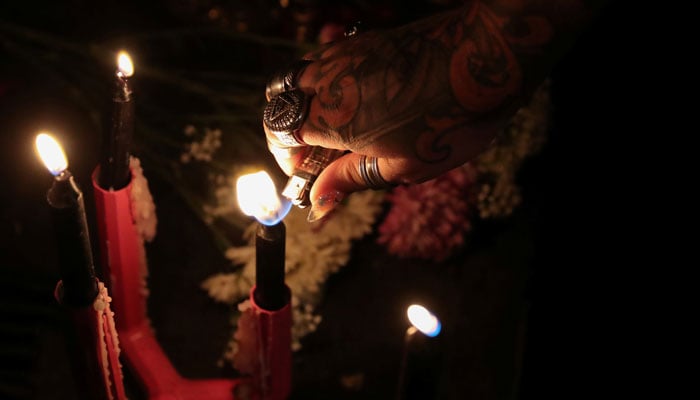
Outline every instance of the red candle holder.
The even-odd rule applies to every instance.
[[[92,176],[98,219],[99,238],[105,275],[109,278],[109,283],[113,296],[113,304],[118,315],[116,319],[116,328],[119,332],[122,351],[127,366],[131,368],[150,399],[204,400],[236,400],[236,390],[243,390],[249,383],[249,379],[188,379],[181,376],[175,369],[156,339],[147,317],[146,306],[147,294],[145,280],[147,268],[143,242],[137,231],[132,213],[131,193],[132,183],[119,190],[105,190],[100,187],[97,179],[99,172],[99,166]]]
[[[256,352],[260,361],[259,370],[254,378],[261,391],[260,395],[262,400],[282,400],[287,399],[291,391],[291,335],[292,317],[291,306],[289,301],[281,308],[277,310],[267,310],[256,303],[255,297],[256,285],[250,290],[250,299],[256,319],[257,348]]]

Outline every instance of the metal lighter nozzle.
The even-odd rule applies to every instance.
[[[343,154],[343,150],[330,149],[317,146],[311,149],[309,154],[305,157],[300,165],[295,169],[283,191],[282,195],[289,199],[295,205],[301,208],[309,206],[311,202],[309,196],[311,187],[322,170],[333,161]]]

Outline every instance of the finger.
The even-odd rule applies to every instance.
[[[369,183],[362,178],[359,167],[360,161],[363,156],[357,153],[347,153],[327,166],[317,178],[310,192],[311,207],[308,219],[311,223],[326,216],[350,193],[371,188]],[[390,185],[419,183],[435,177],[456,166],[454,165],[442,164],[427,164],[414,159],[394,158],[377,158],[377,164],[378,172],[382,179]]]
[[[269,150],[273,155],[281,168],[287,175],[291,175],[295,167],[307,151],[309,147],[298,138],[298,128],[303,122],[308,104],[307,96],[299,90],[293,90],[280,93],[274,97],[266,106],[263,113],[263,127],[266,137]]]
[[[318,60],[314,60],[310,58],[304,58],[313,61],[309,64],[306,67],[297,77],[296,87],[303,90],[308,94],[315,95],[315,84],[316,80],[315,77],[319,76],[319,70],[320,66]]]
[[[293,174],[294,170],[302,161],[312,148],[308,146],[300,147],[282,147],[276,146],[270,142],[268,142],[268,148],[275,160],[282,170],[287,176],[291,176]]]
[[[309,145],[348,151],[347,145],[338,131],[339,127],[346,127],[352,124],[352,119],[357,113],[360,103],[359,87],[354,78],[342,78],[335,82],[332,73],[321,69],[330,69],[333,73],[349,60],[342,60],[325,67],[321,62],[314,62],[308,65],[298,79],[297,88],[301,90],[307,95],[308,103],[307,116],[297,135],[300,140]]]
[[[315,61],[323,57],[324,53],[325,52],[326,52],[328,48],[332,47],[334,45],[335,44],[332,42],[322,44],[319,48],[318,48],[312,51],[310,51],[303,55],[301,58],[305,60]]]
[[[310,211],[308,220],[311,222],[318,220],[329,214],[335,207],[339,203],[349,194],[353,192],[364,190],[369,188],[368,184],[361,178],[358,167],[362,155],[355,153],[348,153],[335,160],[324,169],[318,177],[311,188],[310,197],[312,205]],[[390,179],[397,177],[400,171],[395,169],[392,164],[397,165],[386,159],[380,158],[378,165],[382,175],[387,182],[394,182]]]
[[[265,96],[268,102],[269,100],[283,92],[291,90],[297,87],[297,83],[300,76],[308,65],[314,61],[312,60],[303,58],[293,62],[285,67],[276,71],[269,79],[266,86]]]

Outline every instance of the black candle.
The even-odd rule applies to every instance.
[[[256,289],[254,294],[254,298],[257,305],[266,310],[271,311],[275,311],[280,309],[288,303],[289,297],[288,290],[285,284],[285,243],[286,229],[284,223],[280,222],[271,226],[259,224],[256,235]]]
[[[285,226],[281,220],[288,212],[291,207],[291,203],[287,201],[283,203],[276,192],[273,181],[267,173],[262,171],[257,173],[241,176],[237,183],[237,193],[239,205],[245,214],[254,216],[259,223],[257,228],[255,241],[256,251],[256,284],[253,296],[256,304],[263,309],[269,311],[276,311],[288,304],[290,295],[285,283],[285,262],[286,230]]]
[[[441,331],[441,324],[437,317],[424,307],[414,304],[407,308],[407,315],[411,324],[405,333],[402,357],[399,372],[396,396],[396,400],[404,400],[428,398],[434,398],[439,360],[439,355],[432,346],[427,346],[426,338],[435,338]]]
[[[51,208],[51,213],[58,250],[58,257],[59,269],[62,281],[61,301],[65,304],[72,306],[81,307],[91,304],[97,296],[98,291],[86,218],[83,195],[67,167],[67,162],[60,146],[51,136],[44,134],[39,134],[36,140],[36,145],[42,159],[49,170],[55,176],[52,186],[47,194],[47,200]]]
[[[105,131],[105,135],[103,139],[100,163],[99,185],[104,189],[111,189],[118,190],[128,185],[130,178],[129,160],[133,133],[134,113],[134,106],[132,92],[128,80],[133,74],[133,65],[127,53],[121,52],[118,57],[118,68],[115,81],[115,91],[113,97],[113,111],[110,129]]]

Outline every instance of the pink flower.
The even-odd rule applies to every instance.
[[[470,228],[468,197],[476,178],[476,171],[468,164],[432,180],[416,185],[396,188],[388,196],[392,208],[379,228],[378,243],[385,245],[390,253],[403,258],[418,258],[442,261],[448,257],[463,244],[465,234]]]

